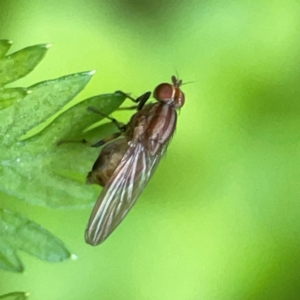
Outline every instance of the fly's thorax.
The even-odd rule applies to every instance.
[[[176,126],[177,119],[177,115],[176,111],[174,107],[163,103],[156,103],[156,105],[152,107],[151,114],[150,113],[147,119],[148,123],[147,129],[145,133],[146,134],[146,138],[151,144],[152,150],[156,149],[158,145],[163,145],[169,142],[174,133]]]
[[[176,125],[177,117],[175,107],[162,102],[156,102],[147,105],[133,116],[128,124],[126,134],[127,139],[130,140],[130,145],[133,146],[140,142],[153,154],[157,152],[163,146],[168,143],[170,139],[174,133]]]
[[[158,103],[151,103],[146,105],[142,108],[142,109],[136,112],[131,118],[126,127],[126,131],[124,134],[128,140],[133,140],[131,139],[137,138],[137,135],[143,136],[148,121],[147,120],[148,116],[152,113],[152,108]]]
[[[182,84],[182,80],[178,80],[175,76],[172,76],[172,84],[168,83],[163,83],[157,86],[154,91],[153,94],[154,98],[159,101],[175,107],[175,109],[180,108],[184,105],[185,101],[185,96],[183,92],[181,91],[180,87]]]

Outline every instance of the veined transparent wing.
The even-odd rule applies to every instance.
[[[140,142],[130,144],[128,149],[122,158],[118,166],[109,180],[103,189],[96,203],[89,220],[85,235],[86,242],[92,245],[97,245],[101,243],[112,233],[125,217],[136,202],[155,170],[169,143],[162,144],[152,141],[152,143],[157,143],[154,147],[157,151],[154,153],[149,150]]]

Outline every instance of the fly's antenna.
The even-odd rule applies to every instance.
[[[175,69],[174,67],[175,71],[175,72],[177,80],[179,80],[180,76],[179,78],[179,73],[176,67]]]
[[[190,83],[196,83],[198,81],[192,81],[188,82],[185,82],[180,85],[192,84]]]

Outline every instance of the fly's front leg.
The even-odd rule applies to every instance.
[[[135,99],[129,95],[121,91],[116,91],[116,93],[120,93],[124,95],[127,98],[138,104],[137,106],[134,106],[126,108],[120,108],[120,110],[133,109],[141,110],[144,106],[146,102],[147,102],[151,95],[151,92],[147,92],[140,96],[136,99]]]

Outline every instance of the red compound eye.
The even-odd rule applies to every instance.
[[[174,95],[174,88],[171,84],[165,83],[161,83],[163,84],[158,85],[155,89],[153,93],[153,95],[156,100],[166,102],[172,100],[172,99]]]

